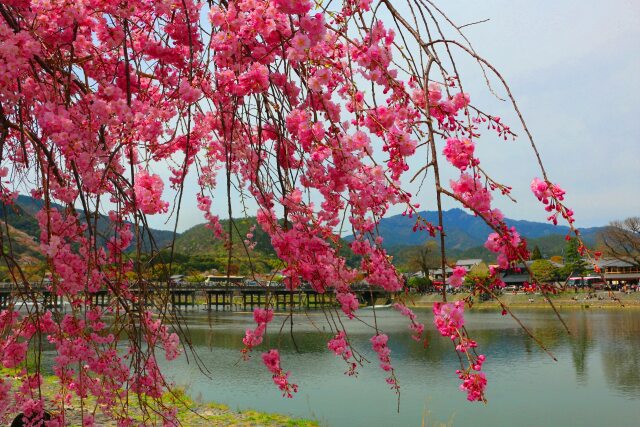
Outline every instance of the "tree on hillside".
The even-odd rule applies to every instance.
[[[635,266],[640,267],[640,217],[631,217],[621,221],[612,221],[606,229],[599,234],[599,241],[604,248],[605,255],[622,261],[628,262]]]
[[[361,283],[398,297],[397,306],[418,341],[425,339],[424,326],[406,305],[404,280],[395,268],[377,230],[386,213],[401,210],[414,220],[413,231],[426,230],[445,249],[447,229],[442,219],[444,198],[465,208],[491,227],[484,247],[497,256],[498,268],[490,270],[491,283],[498,283],[500,271],[529,259],[528,244],[495,206],[495,198],[507,200],[512,187],[496,181],[474,148],[480,136],[484,145],[516,137],[510,122],[491,113],[491,101],[480,103],[489,94],[508,101],[520,133],[532,147],[540,177],[527,184],[554,224],[561,218],[573,226],[573,212],[564,203],[564,190],[548,176],[515,99],[501,74],[469,44],[465,25],[457,25],[429,1],[196,0],[62,1],[9,0],[0,3],[0,201],[12,205],[20,191],[38,199],[39,251],[53,277],[46,290],[70,302],[62,322],[58,311],[45,308],[21,316],[16,307],[24,301],[39,305],[24,269],[15,262],[6,228],[0,228],[1,256],[10,269],[12,291],[0,319],[0,370],[9,369],[10,383],[0,377],[0,417],[27,409],[42,417],[45,405],[55,405],[55,425],[66,424],[69,399],[78,398],[82,424],[93,425],[95,410],[117,419],[117,425],[176,425],[176,410],[166,406],[169,383],[164,379],[158,358],[176,359],[192,342],[180,314],[169,305],[167,286],[151,283],[148,277],[169,277],[186,270],[189,256],[216,242],[216,267],[232,275],[245,268],[254,271],[252,254],[261,247],[273,249],[284,286],[292,296],[304,283],[317,293],[333,293],[338,307],[332,307],[328,347],[353,370],[368,359],[349,342],[348,321],[358,316]],[[460,364],[453,371],[469,401],[485,401],[484,357],[465,327],[465,300],[449,303],[443,286],[442,301],[433,307],[433,320],[444,339],[451,339]],[[264,306],[254,312],[255,328],[247,328],[239,357],[261,361],[283,396],[291,397],[298,388],[278,350],[281,340],[264,339],[280,319]],[[152,216],[178,227],[186,209],[198,209],[206,221],[205,234],[193,233],[180,249],[174,241],[160,248],[147,227]],[[374,321],[369,342],[386,380],[383,386],[401,392],[386,336]],[[40,382],[41,365],[29,365],[26,355],[43,353],[43,336],[53,353],[55,385],[53,404],[44,397]],[[432,224],[417,214],[427,189],[417,197],[410,183],[424,177],[434,196],[425,202],[440,215]],[[471,61],[488,83],[475,89],[483,95],[470,94],[461,67]],[[108,307],[94,305],[97,292],[107,292]],[[128,402],[137,401],[141,414],[133,413]],[[347,230],[353,235],[348,243],[340,238]],[[254,221],[232,219],[238,216],[255,217]],[[288,318],[293,329],[295,311]]]

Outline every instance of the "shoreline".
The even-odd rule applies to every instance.
[[[180,425],[192,427],[252,427],[256,426],[269,427],[319,427],[319,422],[315,420],[305,419],[283,414],[258,411],[253,409],[233,410],[227,405],[214,402],[202,402],[193,398],[181,388],[178,387],[167,393],[160,400],[169,407],[176,407],[176,417]],[[72,427],[82,427],[82,416],[80,412],[80,403],[78,397],[74,396],[65,406],[65,425]],[[57,391],[57,378],[49,375],[43,375],[42,393],[46,403],[51,408],[55,406],[53,397]],[[94,413],[94,425],[109,427],[115,427],[119,424],[99,410]],[[133,399],[129,406],[132,418],[141,419],[142,414],[139,403],[136,399]],[[145,421],[154,426],[164,425],[163,420],[159,415],[155,414]],[[90,397],[84,402],[87,408],[96,407],[95,397]],[[5,377],[12,377],[9,369],[3,369],[0,374]],[[9,416],[9,423],[17,413]]]
[[[589,299],[587,292],[573,293],[563,293],[549,296],[557,310],[566,309],[574,310],[579,309],[640,309],[640,291],[627,294],[617,291],[613,293],[614,298],[609,297],[607,290],[592,293],[596,296]],[[512,309],[531,309],[542,310],[547,309],[552,310],[551,305],[545,301],[545,296],[538,294],[529,294],[519,293],[517,294],[504,294],[499,296],[500,300],[508,307]],[[431,308],[435,302],[441,302],[441,294],[430,294],[416,297],[406,302],[407,307],[418,308]],[[473,306],[468,310],[501,310],[501,306],[496,300],[482,301],[474,298]],[[447,294],[447,301],[452,302],[463,299],[466,294]]]

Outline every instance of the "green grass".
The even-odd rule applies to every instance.
[[[166,393],[159,401],[143,396],[131,396],[128,406],[129,415],[136,420],[151,426],[161,426],[164,419],[153,410],[159,410],[161,406],[175,407],[177,411],[176,417],[183,426],[223,426],[250,427],[254,426],[275,427],[318,427],[318,423],[312,420],[292,418],[281,414],[267,413],[253,410],[233,411],[226,405],[213,402],[203,403],[196,402],[180,388],[176,388],[170,393]],[[44,398],[51,403],[45,406],[51,407],[55,395],[58,391],[57,377],[50,375],[43,375],[43,384],[42,389]],[[70,419],[66,420],[68,426],[80,426],[80,400],[75,396],[66,407],[73,410],[68,412]],[[93,396],[84,400],[84,407],[91,412],[96,407],[96,400]],[[0,377],[14,377],[19,369],[0,369]],[[106,417],[96,418],[96,425],[113,426],[117,425]],[[141,409],[144,404],[150,408],[146,417]]]

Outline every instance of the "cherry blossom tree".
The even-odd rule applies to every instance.
[[[510,126],[475,103],[460,77],[456,57],[475,60],[492,93],[499,93],[511,104],[533,149],[532,162],[541,161],[509,87],[497,70],[474,50],[463,31],[430,0],[354,0],[332,1],[288,0],[136,0],[121,2],[106,0],[4,0],[0,5],[0,198],[10,205],[19,192],[27,192],[44,203],[37,217],[40,227],[40,249],[52,274],[51,291],[72,304],[66,315],[39,304],[9,245],[3,245],[2,256],[13,268],[13,298],[0,315],[1,365],[16,374],[0,378],[0,416],[21,412],[35,419],[44,409],[39,357],[35,367],[26,363],[27,354],[39,355],[46,342],[56,348],[54,373],[59,380],[54,422],[65,424],[65,408],[71,396],[81,399],[83,425],[91,425],[98,410],[126,425],[134,423],[128,399],[139,398],[144,420],[159,412],[170,425],[176,409],[165,406],[161,397],[169,388],[158,367],[158,357],[177,358],[185,335],[164,301],[149,296],[160,291],[145,280],[143,241],[151,242],[152,255],[156,250],[146,217],[169,213],[177,226],[187,177],[197,176],[197,205],[214,234],[231,248],[238,245],[250,252],[252,238],[233,240],[233,220],[225,230],[218,216],[237,217],[232,200],[241,200],[267,234],[284,267],[285,286],[294,291],[305,280],[319,293],[334,293],[346,320],[358,316],[358,301],[351,286],[362,279],[389,292],[402,291],[404,284],[383,247],[376,225],[390,209],[400,209],[415,219],[414,230],[439,238],[443,271],[447,260],[441,199],[449,197],[488,223],[493,231],[485,246],[497,255],[499,265],[480,291],[492,293],[501,286],[499,271],[530,257],[525,239],[505,224],[503,214],[492,205],[495,197],[509,197],[510,187],[491,178],[474,151],[481,134],[486,141],[516,138]],[[462,364],[456,374],[470,401],[483,401],[487,379],[482,370],[485,358],[464,328],[464,302],[447,303],[445,293],[434,307],[434,323],[440,333],[453,341]],[[550,180],[540,163],[540,176],[530,186],[555,223],[562,217],[572,225],[574,213],[563,204],[564,191]],[[289,397],[298,390],[276,349],[264,349],[261,358],[277,386]],[[351,374],[363,361],[349,344],[348,322],[338,324],[327,347],[346,362]],[[386,333],[375,327],[370,342],[391,387],[400,392]],[[255,311],[256,328],[246,331],[244,357],[259,349],[274,314],[267,310]],[[396,305],[417,340],[423,340],[424,326],[401,300]],[[411,194],[407,185],[428,175],[434,197]],[[112,303],[105,309],[92,304],[92,295],[103,288],[109,291]],[[440,222],[431,224],[417,214],[421,204],[440,212]],[[113,227],[107,236],[98,233],[99,214],[107,214]],[[346,249],[361,260],[357,268],[349,267],[340,252]],[[19,301],[33,301],[33,309],[24,314],[15,308]],[[457,270],[451,284],[458,287],[467,271]],[[458,177],[447,183],[442,174],[448,167]],[[347,230],[355,237],[347,246],[339,237]],[[2,228],[2,242],[11,242],[10,231]],[[165,188],[177,194],[173,200],[163,199]],[[222,185],[227,200],[212,195]]]

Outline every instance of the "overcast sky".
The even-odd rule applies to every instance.
[[[551,180],[558,183],[567,190],[567,204],[575,209],[578,226],[604,225],[611,220],[640,214],[640,49],[640,2],[631,0],[600,1],[596,0],[558,1],[489,0],[485,1],[458,0],[443,2],[442,7],[460,24],[490,18],[489,22],[469,27],[466,32],[480,54],[497,66],[509,83],[538,145]],[[545,219],[535,200],[521,185],[521,181],[528,182],[535,169],[528,167],[531,152],[527,149],[525,139],[517,139],[515,150],[496,150],[494,145],[485,151],[493,161],[483,161],[498,170],[505,168],[505,179],[512,183],[519,203],[515,205],[504,204],[500,206],[510,217],[536,220]]]
[[[539,148],[550,179],[560,184],[567,192],[567,204],[575,210],[577,225],[583,227],[605,225],[610,221],[640,214],[640,12],[640,2],[632,0],[554,0],[535,1],[513,0],[449,0],[436,3],[459,25],[489,18],[488,22],[468,27],[464,30],[479,54],[493,63],[508,81]],[[498,200],[494,203],[510,218],[545,221],[545,212],[529,190],[531,179],[541,175],[533,163],[533,154],[526,140],[522,136],[514,142],[483,137],[476,149],[484,167],[500,180],[513,186],[517,205]],[[187,185],[178,231],[182,231],[204,221],[196,208],[194,180],[190,180]],[[507,107],[484,91],[470,88],[472,101],[491,104],[487,111],[505,117],[518,135],[524,134]],[[478,69],[464,67],[463,78],[479,87]],[[161,217],[149,218],[152,227],[168,228]],[[435,207],[426,192],[422,206],[430,210]],[[220,206],[219,214],[224,217],[223,201],[219,200],[214,206]]]

